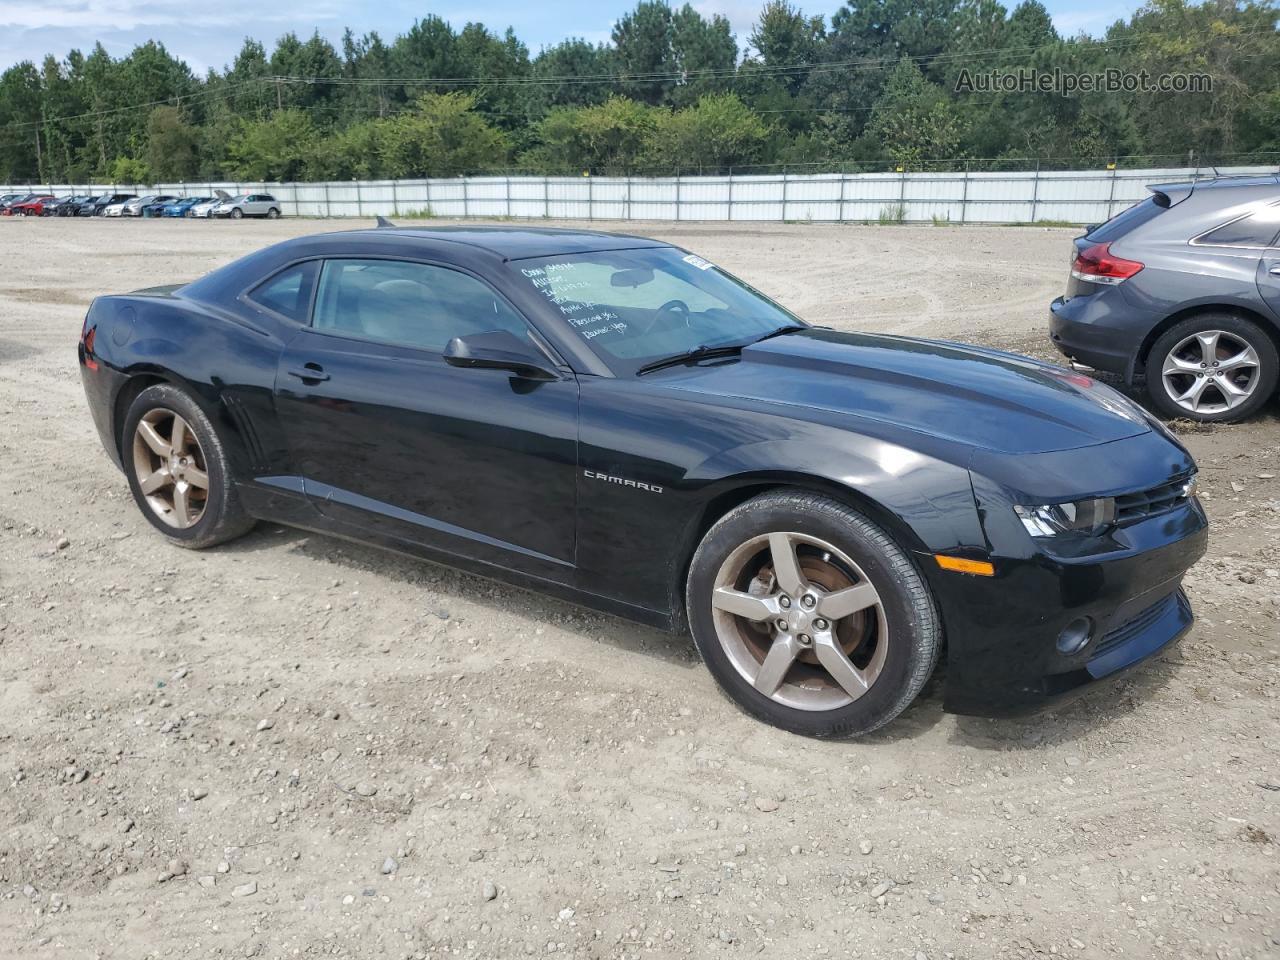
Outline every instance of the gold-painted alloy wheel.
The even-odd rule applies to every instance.
[[[166,525],[184,530],[200,521],[207,506],[209,482],[205,455],[198,439],[188,422],[172,410],[157,407],[149,411],[138,421],[133,440],[133,464],[140,491],[151,509]]]

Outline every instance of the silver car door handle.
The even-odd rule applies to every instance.
[[[1280,264],[1276,264],[1269,268],[1268,272],[1272,275],[1280,276]]]

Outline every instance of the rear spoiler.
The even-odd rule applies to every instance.
[[[1193,193],[1197,181],[1162,184],[1150,184],[1146,187],[1153,195],[1157,204],[1163,207],[1171,207],[1183,201]]]

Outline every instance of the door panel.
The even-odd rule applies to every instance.
[[[1273,247],[1263,251],[1257,271],[1257,284],[1260,294],[1275,316],[1280,319],[1280,249]]]
[[[431,352],[389,344],[373,343],[309,329],[301,331],[282,354],[276,378],[276,405],[294,463],[317,507],[328,517],[516,569],[563,579],[574,558],[578,384],[573,378],[534,383],[498,370],[453,367]]]

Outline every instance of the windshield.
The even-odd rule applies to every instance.
[[[632,373],[652,361],[705,347],[747,344],[778,329],[799,323],[798,318],[739,280],[700,257],[671,247],[585,253],[515,261],[509,265],[525,283],[530,284],[614,372]]]

